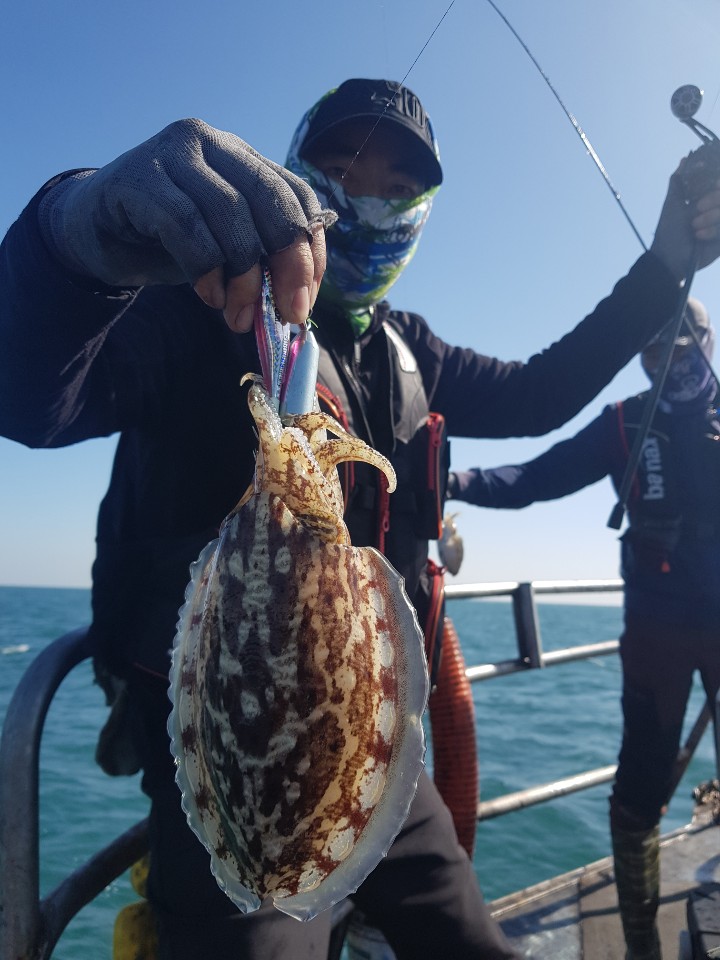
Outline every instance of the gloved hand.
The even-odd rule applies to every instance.
[[[686,278],[693,253],[697,254],[697,266],[701,268],[714,261],[720,254],[720,144],[710,143],[700,147],[684,158],[671,178],[651,248],[680,282]]]
[[[283,320],[303,323],[314,301],[325,265],[323,228],[334,221],[335,214],[322,210],[312,188],[288,171],[268,160],[232,134],[217,130],[199,120],[179,120],[101,169],[78,173],[51,188],[40,207],[40,224],[44,239],[67,268],[116,287],[190,282],[208,305],[224,309],[226,320],[233,329],[246,330],[252,323],[252,306],[260,291],[259,257],[269,254],[276,304]]]

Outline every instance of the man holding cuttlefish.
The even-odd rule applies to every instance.
[[[160,957],[178,960],[241,958],[304,960],[326,956],[330,920],[326,913],[303,925],[268,906],[243,917],[209,875],[207,854],[184,822],[166,733],[168,654],[191,563],[210,539],[252,476],[255,439],[240,376],[259,367],[251,329],[263,258],[271,269],[277,310],[286,322],[303,323],[311,309],[320,350],[320,399],[347,427],[389,458],[398,476],[398,490],[388,500],[381,485],[360,468],[345,476],[346,519],[354,545],[378,545],[405,578],[407,592],[423,613],[426,603],[428,538],[437,532],[437,495],[428,497],[427,458],[430,412],[440,414],[450,435],[484,437],[543,434],[570,419],[668,322],[675,310],[694,241],[704,266],[720,253],[720,169],[699,201],[686,204],[681,176],[672,177],[652,248],[573,332],[526,363],[508,363],[443,343],[417,315],[390,310],[384,295],[411,258],[442,178],[436,140],[426,112],[411,90],[386,81],[350,80],[320,100],[300,122],[285,169],[269,162],[234,136],[195,120],[179,121],[99,170],[64,173],[44,186],[8,233],[0,262],[3,296],[0,326],[0,432],[35,447],[61,446],[120,431],[112,482],[100,508],[94,580],[92,637],[98,678],[115,699],[113,722],[99,742],[99,760],[112,773],[143,771],[143,788],[152,800],[149,894],[160,929]],[[443,954],[467,960],[516,956],[488,913],[468,858],[458,845],[449,813],[428,777],[423,774],[407,820],[393,847],[352,898],[391,943],[399,960]]]

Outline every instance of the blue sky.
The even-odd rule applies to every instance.
[[[4,232],[42,182],[64,168],[102,165],[180,117],[195,116],[240,135],[264,154],[282,162],[293,129],[308,105],[350,75],[402,79],[448,7],[448,0],[319,0],[252,3],[125,0],[114,5],[78,0],[66,5],[28,0],[5,13],[0,41],[0,85],[4,92],[0,193],[0,226]],[[389,296],[396,306],[421,312],[444,339],[508,359],[525,359],[567,332],[604,296],[640,253],[640,247],[577,135],[521,47],[485,0],[457,0],[405,81],[424,100],[439,138],[445,177],[417,256]],[[700,142],[669,113],[669,98],[678,85],[694,82],[706,92],[698,120],[720,128],[720,20],[717,0],[611,0],[593,5],[566,0],[498,0],[498,5],[519,32],[592,142],[645,241],[650,243],[669,175],[681,157]],[[60,451],[33,451],[0,439],[0,583],[87,586],[90,581],[96,508],[107,484],[115,441],[110,437]],[[617,576],[617,534],[605,525],[615,499],[608,480],[577,495],[517,512],[493,512],[462,506],[458,521],[467,556],[457,581]],[[607,403],[644,388],[645,379],[636,360],[565,428],[536,440],[453,441],[453,462],[458,468],[522,461],[581,428]],[[700,273],[692,290],[715,313],[720,303],[720,265]]]

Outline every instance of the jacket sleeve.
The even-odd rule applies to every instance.
[[[506,362],[459,347],[450,346],[431,333],[425,321],[415,315],[404,315],[406,337],[420,364],[431,408],[444,415],[451,435],[477,437],[539,436],[561,426],[587,405],[672,317],[679,297],[679,287],[665,267],[651,252],[641,256],[625,278],[621,279],[607,298],[571,332],[524,363],[519,361]]]
[[[452,476],[448,497],[485,507],[519,509],[534,502],[558,499],[592,484],[606,476],[617,472],[622,454],[618,440],[616,407],[606,407],[601,415],[573,437],[555,445],[535,459],[522,464],[457,472]]]
[[[136,292],[128,290],[112,290],[80,277],[74,277],[55,261],[43,243],[37,225],[37,209],[44,193],[56,183],[57,179],[50,182],[38,193],[8,232],[0,249],[0,434],[33,447],[61,445],[60,434],[77,418],[88,373],[114,322],[133,301]],[[101,429],[99,415],[95,430],[88,429],[88,435],[113,432]]]
[[[10,229],[0,249],[0,435],[32,447],[62,446],[92,437],[108,435],[152,416],[153,405],[161,403],[181,348],[188,355],[193,349],[173,335],[173,309],[178,307],[179,288],[127,289],[108,287],[95,280],[70,273],[54,259],[45,246],[37,224],[37,209],[44,192],[58,182],[56,177],[39,192]]]

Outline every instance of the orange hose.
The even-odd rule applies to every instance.
[[[470,684],[465,673],[465,664],[458,636],[450,618],[444,617],[442,649],[436,687],[429,697],[429,706],[434,758],[434,781],[445,803],[451,811],[460,844],[472,858],[475,843],[479,789],[478,762],[475,729],[475,715]]]

